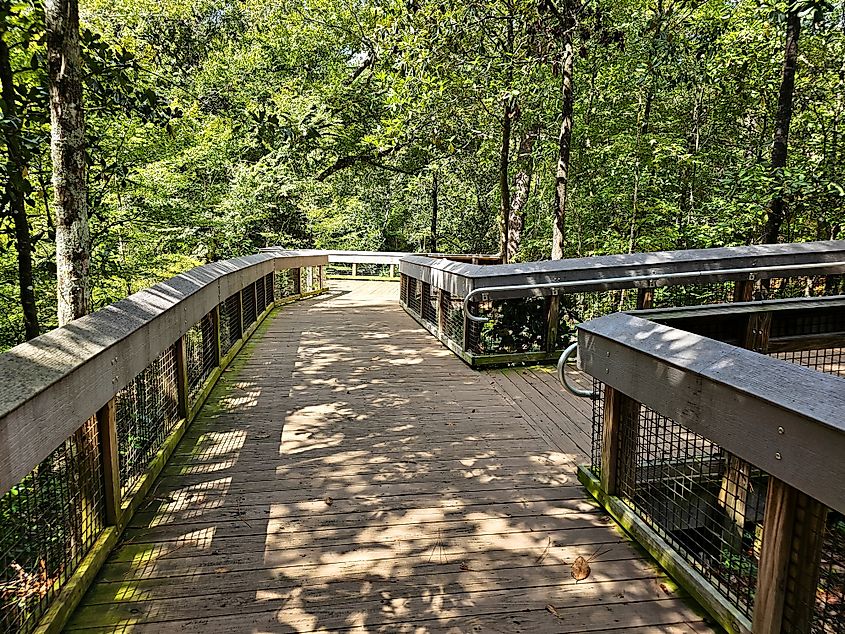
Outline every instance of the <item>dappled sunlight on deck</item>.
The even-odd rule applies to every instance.
[[[185,437],[69,625],[69,629],[109,632],[298,632],[335,630],[407,632],[583,632],[627,628],[670,632],[709,631],[681,592],[636,551],[576,481],[576,464],[583,460],[588,422],[582,404],[573,404],[563,417],[536,418],[526,396],[528,389],[540,390],[554,407],[568,407],[542,369],[479,373],[468,368],[400,311],[397,284],[385,282],[344,282],[325,297],[284,307],[223,379]],[[570,567],[579,555],[589,559],[593,573],[576,582]]]

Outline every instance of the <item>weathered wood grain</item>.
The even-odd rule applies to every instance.
[[[679,627],[708,631],[677,589],[642,556],[575,483],[575,464],[582,454],[545,441],[489,374],[471,371],[400,310],[395,284],[344,282],[325,299],[313,300],[282,310],[242,363],[223,374],[220,383],[89,593],[71,625],[73,631],[193,631],[197,632],[367,630],[394,631],[505,630],[547,631],[591,631],[623,625],[642,628]],[[526,374],[515,382],[524,400],[553,386]],[[577,556],[593,557],[591,577],[576,584],[569,567]],[[571,419],[564,417],[554,422],[557,431]]]

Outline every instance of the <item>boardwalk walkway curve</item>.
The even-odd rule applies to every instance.
[[[283,307],[263,324],[234,365],[227,370],[69,624],[68,631],[130,632],[491,631],[511,632],[710,631],[682,593],[635,548],[578,484],[575,465],[584,460],[586,418],[563,398],[543,370],[475,373],[401,311],[395,282],[335,282],[327,295]],[[571,577],[571,565],[579,555],[590,560],[591,576],[579,582]],[[537,401],[559,405],[560,413],[536,406]]]

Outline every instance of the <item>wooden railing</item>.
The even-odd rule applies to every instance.
[[[408,312],[441,341],[472,366],[553,361],[574,338],[576,325],[597,316],[640,308],[685,306],[757,299],[845,294],[845,241],[821,242],[621,255],[503,265],[475,265],[422,256],[406,256],[400,260],[401,302]],[[486,324],[468,319],[463,304],[468,295],[471,314],[485,317]]]
[[[275,305],[324,291],[324,269],[329,261],[326,253],[313,251],[277,251],[201,266],[127,298],[0,355],[0,610],[0,631],[58,631],[62,627],[223,371]]]
[[[838,632],[845,628],[845,385],[845,296],[614,314],[598,318],[578,327],[579,367],[595,378],[592,464],[579,469],[579,478],[605,507],[729,632]]]

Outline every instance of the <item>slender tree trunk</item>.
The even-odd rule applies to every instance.
[[[432,175],[431,203],[432,207],[431,215],[430,238],[430,249],[431,253],[438,253],[438,220],[439,202],[438,198],[439,192],[439,176],[437,171],[435,170]]]
[[[555,203],[553,227],[553,236],[551,254],[552,259],[559,259],[564,257],[566,211],[568,200],[571,145],[573,120],[574,92],[573,80],[575,56],[572,38],[573,25],[572,9],[567,6],[564,10],[565,21],[563,39],[563,50],[561,62],[561,124],[558,148],[558,159],[555,177]]]
[[[764,243],[776,243],[786,215],[786,204],[783,194],[783,170],[786,165],[788,148],[788,139],[793,107],[794,88],[798,57],[798,45],[801,24],[798,9],[793,7],[788,11],[782,77],[778,99],[778,105],[775,119],[770,172],[775,189],[771,200],[762,238]]]
[[[500,252],[503,264],[508,262],[509,224],[508,220],[511,201],[510,194],[509,171],[509,157],[512,127],[511,96],[504,98],[502,122],[502,135],[499,165],[500,215]]]
[[[54,206],[56,218],[58,317],[59,324],[63,325],[90,312],[92,306],[90,272],[90,239],[87,208],[87,175],[85,129],[79,35],[78,0],[45,0],[51,120],[51,151],[53,167]]]
[[[34,287],[32,257],[32,243],[25,202],[26,164],[23,154],[20,137],[21,125],[18,117],[13,72],[11,66],[9,47],[0,36],[0,84],[2,88],[2,113],[7,122],[5,128],[5,139],[7,151],[7,170],[6,195],[14,226],[15,242],[18,258],[18,276],[20,300],[24,318],[25,334],[27,340],[37,337],[40,333],[38,315]]]
[[[519,250],[525,217],[524,210],[530,196],[530,187],[534,169],[533,154],[533,147],[538,135],[537,131],[532,131],[524,136],[520,142],[520,146],[518,160],[519,170],[514,179],[509,215],[508,242],[507,255],[508,261],[512,261],[515,257]]]

